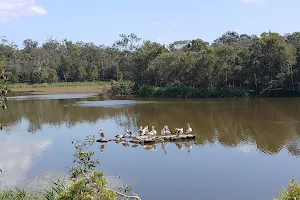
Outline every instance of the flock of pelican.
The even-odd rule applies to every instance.
[[[189,123],[187,125],[187,129],[185,130],[182,128],[175,128],[175,131],[173,132],[169,129],[167,125],[165,125],[161,131],[161,135],[176,135],[178,136],[184,134],[188,134],[192,132],[192,129]],[[126,132],[126,133],[122,135],[116,135],[115,138],[121,140],[116,140],[116,143],[122,143],[124,147],[130,147],[129,143],[128,145],[127,139],[137,137],[132,134],[132,133],[128,128]],[[140,136],[145,136],[152,137],[157,135],[157,131],[156,131],[154,126],[153,125],[151,131],[149,131],[148,126],[148,125],[143,128],[141,125],[138,131]],[[188,150],[189,154],[193,144],[193,142],[189,142],[177,143],[175,141],[175,144],[178,148],[179,150],[183,150],[183,145],[185,145]],[[155,144],[151,144],[153,145],[141,145],[142,147],[143,146],[145,150],[152,151],[156,151],[157,145]],[[167,142],[163,142],[162,144],[161,142],[161,147],[165,153],[166,155],[166,147],[168,144]],[[99,134],[101,138],[105,138],[105,135],[103,131],[103,128],[101,128]],[[104,144],[99,148],[102,153],[103,153],[104,148]],[[135,148],[139,146],[138,144],[135,144],[131,146],[131,147]],[[125,142],[122,142],[122,141],[121,139],[125,139]]]
[[[157,131],[156,131],[154,126],[152,126],[152,130],[150,132],[148,129],[148,125],[143,128],[141,125],[139,130],[140,136],[148,135],[149,136],[155,136],[157,135]],[[192,132],[192,127],[191,129],[189,122],[187,125],[187,130],[186,128],[185,132],[183,128],[175,128],[174,134],[179,135],[184,134],[182,133],[188,134]],[[166,124],[161,131],[161,135],[172,135],[173,133],[168,127]]]
[[[171,134],[179,135],[177,136],[184,134],[182,133],[189,134],[192,132],[192,129],[189,123],[187,125],[187,129],[185,130],[182,128],[175,128],[175,130],[174,132],[170,131],[170,130],[166,124],[161,131],[161,135],[173,135]],[[140,136],[149,136],[149,137],[158,135],[157,134],[157,131],[156,131],[154,126],[152,126],[152,130],[150,131],[149,132],[148,125],[143,128],[141,125],[140,128],[138,131]],[[115,138],[118,139],[123,139],[133,138],[134,136],[132,133],[128,128],[126,132],[127,133],[120,135],[116,135]],[[106,137],[103,131],[103,128],[101,128],[99,133],[102,138]]]

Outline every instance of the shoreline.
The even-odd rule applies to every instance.
[[[146,87],[142,87],[135,95],[118,95],[116,94],[112,96],[121,96],[142,98],[165,99],[224,99],[241,98],[245,99],[252,98],[280,98],[295,97],[299,97],[300,90],[293,91],[293,94],[283,94],[286,92],[291,92],[289,91],[283,91],[282,94],[261,96],[261,97],[253,95],[250,91],[238,91],[221,92],[217,94],[210,95],[204,91],[202,93],[199,91],[189,91],[188,88],[173,88],[155,87],[150,86]],[[48,84],[22,85],[23,84],[10,85],[8,86],[12,92],[20,93],[28,95],[43,95],[66,94],[91,94],[104,95],[108,94],[108,90],[113,86],[108,82],[99,83],[86,82],[81,85],[77,83],[53,84],[54,85]]]
[[[32,95],[38,95],[57,94],[78,94],[83,93],[92,94],[98,94],[102,95],[106,93],[109,88],[109,86],[101,85],[96,85],[92,86],[59,86],[39,87],[21,87],[11,88],[11,91],[14,92],[23,92]]]

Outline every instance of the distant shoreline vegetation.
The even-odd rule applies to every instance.
[[[218,38],[211,44],[200,39],[176,41],[168,45],[142,40],[134,34],[121,34],[119,39],[111,46],[96,45],[92,43],[74,42],[66,39],[59,41],[51,38],[42,44],[30,39],[24,40],[22,49],[8,41],[3,37],[0,43],[0,63],[5,69],[5,74],[13,88],[18,86],[23,87],[24,83],[29,85],[45,87],[52,86],[64,86],[68,84],[73,86],[86,85],[97,82],[115,81],[120,85],[112,85],[112,93],[119,95],[134,95],[149,97],[199,98],[224,97],[256,97],[299,96],[300,86],[300,32],[282,35],[272,32],[264,32],[260,36],[243,34],[229,31]]]
[[[272,90],[261,92],[260,93],[256,91],[243,88],[234,88],[236,89],[228,88],[217,88],[213,89],[199,88],[184,86],[170,86],[160,87],[154,86],[144,85],[140,87],[135,87],[134,83],[126,82],[114,82],[108,91],[110,94],[120,96],[129,96],[133,95],[137,97],[154,98],[240,98],[263,97],[300,97],[300,90]]]
[[[58,91],[52,89],[58,88],[62,88],[67,87],[73,89],[76,93],[76,87],[83,87],[80,91],[82,93],[86,92],[89,93],[91,92],[89,87],[94,85],[93,92],[96,93],[98,87],[103,89],[106,88],[106,90],[98,90],[98,92],[104,95],[109,94],[115,96],[132,96],[150,98],[240,98],[263,97],[300,97],[300,90],[273,90],[267,91],[260,93],[254,90],[250,90],[243,88],[234,88],[236,89],[225,88],[207,89],[184,86],[171,86],[161,87],[145,85],[138,87],[137,88],[133,82],[108,82],[61,82],[53,83],[31,84],[22,83],[9,85],[9,89],[10,88],[15,91],[29,91],[33,93],[54,94]],[[66,90],[60,90],[59,93],[62,93]],[[36,92],[35,88],[38,89]]]
[[[300,90],[290,91],[269,91],[265,94],[260,94],[253,90],[249,90],[242,88],[231,89],[225,88],[219,88],[212,90],[203,89],[199,88],[187,87],[162,87],[146,86],[142,86],[138,91],[137,95],[140,97],[164,98],[237,98],[260,97],[293,97],[300,96]]]

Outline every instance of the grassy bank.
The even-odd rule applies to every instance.
[[[31,94],[67,94],[86,93],[109,94],[115,96],[130,96],[135,95],[139,97],[160,98],[227,98],[238,97],[242,98],[253,97],[300,97],[300,90],[272,90],[261,92],[244,88],[238,87],[234,89],[224,88],[217,88],[209,90],[204,88],[200,88],[183,86],[182,87],[176,86],[159,87],[153,86],[148,86],[136,87],[135,83],[130,81],[121,81],[123,82],[109,81],[104,82],[60,82],[54,83],[30,84],[22,83],[9,85],[9,88],[16,92],[25,92]]]
[[[62,94],[83,93],[93,93],[104,94],[110,88],[111,82],[107,81],[109,82],[60,82],[54,83],[48,84],[50,83],[34,84],[28,84],[24,83],[16,84],[9,85],[12,91],[19,92],[25,92],[31,94]]]
[[[47,83],[34,84],[20,83],[8,85],[10,86],[8,87],[12,89],[17,88],[39,88],[56,87],[67,87],[84,86],[106,86],[111,84],[111,82],[107,81],[108,82],[101,81],[99,82],[65,82]]]

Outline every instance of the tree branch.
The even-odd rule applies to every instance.
[[[125,197],[126,199],[130,199],[141,200],[141,198],[136,194],[134,192],[132,196],[126,195],[122,193],[116,191],[116,194],[119,196]]]

